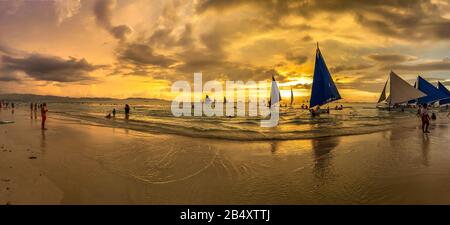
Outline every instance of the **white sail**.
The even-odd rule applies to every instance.
[[[207,96],[205,100],[206,105],[207,104],[211,104],[211,101],[209,97]]]
[[[276,82],[274,78],[272,80],[271,87],[270,104],[270,106],[275,106],[273,105],[279,104],[280,100],[280,91]]]
[[[390,94],[388,98],[388,103],[391,105],[403,103],[407,102],[410,100],[416,99],[427,95],[415,88],[398,76],[398,75],[391,71],[389,79],[390,83]]]
[[[378,103],[380,103],[385,100],[386,100],[386,88],[388,84],[388,80],[389,81],[388,79],[385,84],[382,92],[378,101]]]

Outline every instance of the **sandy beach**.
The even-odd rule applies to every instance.
[[[47,124],[48,130],[40,131],[40,120],[30,119],[28,111],[18,110],[12,115],[10,110],[0,112],[0,121],[11,120],[15,123],[0,125],[0,204],[450,204],[450,182],[449,119],[442,113],[431,125],[431,134],[422,135],[417,118],[404,121],[391,129],[370,134],[289,141],[259,142],[217,140],[140,132],[121,128],[107,127],[74,119],[52,116],[51,111]]]

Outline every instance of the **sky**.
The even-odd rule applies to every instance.
[[[373,0],[369,1],[343,0],[181,0],[0,0],[0,93],[25,93],[80,97],[112,97],[117,98],[138,97],[171,99],[175,96],[170,90],[173,82],[180,80],[192,82],[194,72],[202,72],[204,81],[215,80],[269,81],[273,74],[279,83],[282,96],[289,96],[291,86],[296,97],[307,99],[310,93],[317,41],[323,56],[342,96],[347,101],[376,101],[391,69],[412,84],[418,74],[436,85],[438,80],[450,87],[450,0]]]

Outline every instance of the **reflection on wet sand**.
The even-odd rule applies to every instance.
[[[313,172],[316,178],[324,179],[329,177],[332,173],[332,163],[331,161],[333,157],[332,150],[339,145],[340,139],[339,137],[334,137],[330,138],[323,138],[315,139],[311,140],[311,144],[313,149],[314,159],[314,165]]]
[[[423,165],[428,166],[429,166],[429,151],[430,141],[428,135],[429,134],[423,134],[422,145],[422,159]]]
[[[44,152],[46,147],[46,139],[45,130],[41,130],[41,138],[40,143],[41,151]]]

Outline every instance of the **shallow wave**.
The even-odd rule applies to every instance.
[[[125,128],[145,132],[180,135],[184,136],[202,138],[224,139],[228,140],[245,141],[290,140],[350,135],[363,134],[385,130],[391,128],[392,120],[380,118],[366,117],[363,119],[357,119],[346,116],[342,118],[328,117],[314,119],[298,116],[294,118],[281,118],[279,127],[269,128],[260,128],[258,118],[195,118],[155,117],[149,117],[144,120],[139,118],[126,120],[117,118],[115,119],[106,119],[99,115],[93,114],[78,114],[60,111],[58,112],[52,112],[64,117],[68,117],[94,123],[99,126]]]

